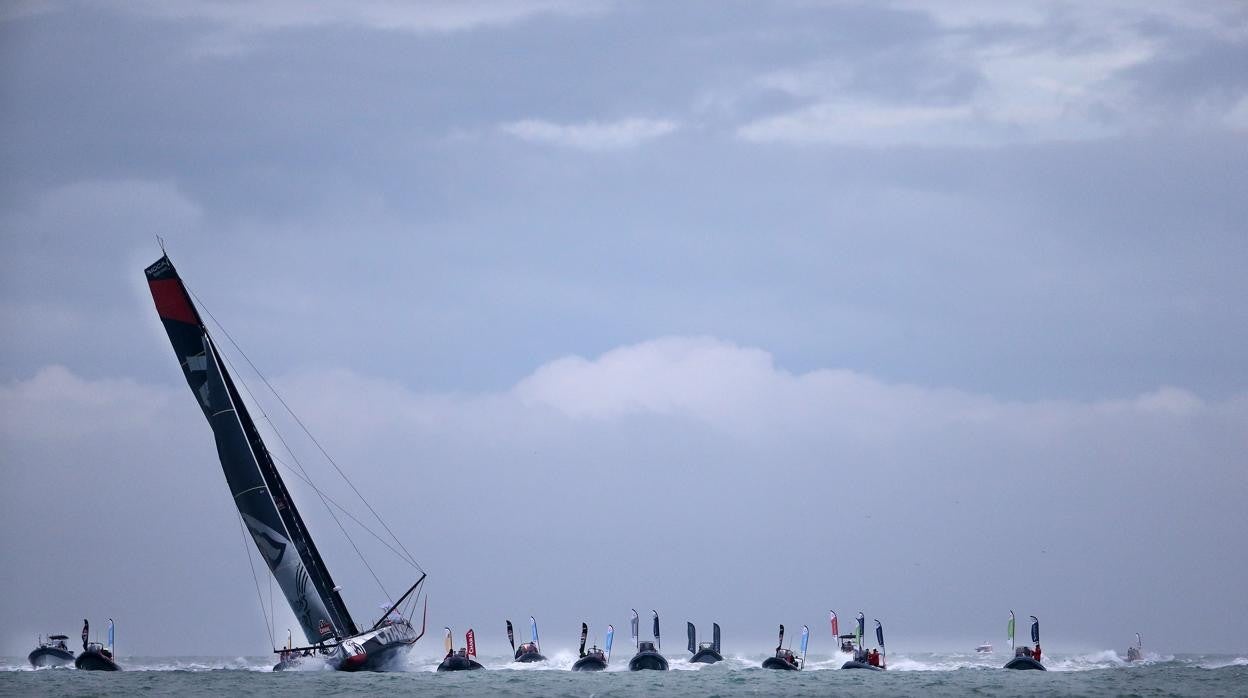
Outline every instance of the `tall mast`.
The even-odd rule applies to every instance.
[[[187,380],[213,431],[222,468],[238,511],[311,644],[359,633],[243,401],[183,283],[166,255],[145,270],[156,307]]]

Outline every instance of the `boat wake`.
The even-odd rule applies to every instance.
[[[1229,655],[1193,655],[1177,656],[1146,653],[1140,661],[1128,662],[1114,650],[1101,650],[1077,655],[1047,655],[1044,660],[1047,670],[1062,672],[1077,672],[1116,669],[1129,670],[1168,666],[1210,670],[1248,666],[1248,657]],[[271,672],[275,663],[271,657],[120,657],[119,661],[126,672]],[[897,653],[889,655],[888,670],[900,672],[941,672],[1001,670],[1001,658],[974,654]],[[479,658],[487,671],[542,672],[546,671],[569,672],[579,656],[572,649],[551,652],[545,662],[516,663],[506,653]],[[667,657],[672,671],[708,671],[714,673],[760,670],[762,661],[769,655],[757,653],[746,655],[729,655],[721,662],[713,664],[690,663],[687,657]],[[403,672],[435,672],[442,656],[413,654],[398,661],[393,670]],[[804,671],[838,671],[850,655],[839,653],[808,656]],[[20,657],[5,657],[0,662],[0,672],[55,672],[78,671],[71,666],[33,668]],[[614,655],[607,672],[628,672],[628,658]],[[318,672],[331,670],[325,662],[311,662],[288,671]]]

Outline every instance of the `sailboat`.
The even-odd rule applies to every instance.
[[[1024,670],[1038,670],[1045,671],[1046,669],[1035,655],[1039,653],[1039,623],[1036,616],[1031,616],[1031,637],[1036,646],[1036,653],[1025,645],[1015,648],[1015,615],[1011,609],[1007,629],[1007,635],[1010,646],[1014,653],[1013,658],[1003,666],[1007,669]]]
[[[404,557],[421,575],[373,624],[361,627],[351,615],[294,502],[195,304],[167,253],[144,270],[155,306],[189,385],[213,431],[220,463],[239,515],[303,630],[309,646],[290,648],[283,657],[309,655],[322,658],[333,668],[341,670],[382,670],[399,655],[406,652],[424,633],[424,623],[419,631],[398,611],[410,597],[413,608],[426,575],[408,554]],[[406,551],[395,537],[399,550]]]
[[[606,648],[602,649],[595,646],[587,650],[586,646],[588,635],[588,624],[583,622],[581,631],[578,658],[572,667],[572,671],[602,671],[607,668],[612,647],[614,630],[613,625],[608,625],[604,644]]]
[[[784,636],[785,632],[784,625],[779,624],[779,639],[774,656],[766,659],[762,664],[762,668],[778,670],[799,671],[803,668],[808,646],[809,632],[808,628],[805,624],[802,628],[800,644],[801,656],[796,656],[792,650],[784,647]]]
[[[639,618],[636,610],[632,609],[631,625],[632,639],[637,652],[628,664],[631,671],[646,670],[668,670],[668,660],[658,651],[661,649],[659,617],[656,610],[652,610],[653,618],[653,631],[654,641],[640,641],[639,636]]]
[[[1136,641],[1135,645],[1128,647],[1126,660],[1129,662],[1141,661],[1142,657],[1142,641],[1140,633],[1135,633]]]
[[[870,653],[866,650],[864,641],[865,631],[865,615],[860,611],[856,617],[856,627],[853,642],[857,643],[852,646],[853,658],[842,665],[841,669],[864,669],[880,671],[884,669],[886,652],[883,635],[882,625],[878,619],[875,620],[876,635],[878,650]]]
[[[688,650],[692,655],[690,662],[711,664],[724,660],[721,651],[721,633],[719,623],[713,623],[712,642],[696,643],[696,629],[693,623],[687,621]]]
[[[451,630],[448,626],[444,631],[444,646],[446,654],[443,660],[435,670],[439,672],[470,670],[479,670],[485,667],[475,660],[476,655],[475,634],[471,628],[465,633],[465,646],[457,651],[453,651],[453,639]]]
[[[530,615],[531,640],[517,647],[514,640],[514,634],[512,622],[508,619],[506,623],[507,635],[514,654],[514,661],[522,663],[545,661],[546,657],[541,654],[537,625],[534,617]]]

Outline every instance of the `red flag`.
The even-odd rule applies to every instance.
[[[468,657],[472,657],[476,656],[475,635],[473,630],[469,629],[466,634],[466,653]]]

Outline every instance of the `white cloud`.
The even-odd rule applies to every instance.
[[[592,121],[574,124],[559,124],[547,121],[529,119],[503,124],[500,128],[503,132],[523,140],[585,150],[614,150],[632,148],[652,140],[671,134],[679,128],[675,121],[640,118],[630,118],[611,122]]]
[[[976,128],[974,111],[968,106],[944,107],[897,106],[846,102],[842,103],[823,102],[794,111],[757,120],[740,127],[736,133],[741,139],[755,142],[810,143],[875,146],[902,145],[986,145],[1001,141],[999,131],[982,122]]]
[[[1248,95],[1242,97],[1227,111],[1223,117],[1225,123],[1230,129],[1242,132],[1248,132]]]
[[[207,21],[242,31],[253,32],[332,25],[353,25],[377,30],[419,32],[449,32],[510,23],[544,15],[584,15],[602,11],[607,3],[597,0],[432,0],[415,3],[392,0],[325,0],[310,3],[293,0],[276,0],[259,3],[230,0],[191,0],[173,3],[154,1],[117,3],[119,9],[162,19]]]
[[[155,416],[168,409],[173,392],[165,388],[140,384],[130,379],[86,379],[61,366],[47,366],[28,379],[0,386],[0,440],[6,443],[37,443],[50,440],[65,441],[94,437],[112,440],[122,435],[148,428]]]
[[[855,74],[863,69],[856,61],[821,61],[759,76],[751,89],[776,91],[808,101],[803,106],[758,118],[737,128],[740,139],[756,142],[853,144],[864,145],[992,146],[1001,144],[1088,140],[1148,131],[1171,124],[1171,112],[1151,108],[1136,94],[1129,71],[1167,55],[1168,47],[1163,36],[1147,30],[1149,18],[1231,41],[1246,41],[1248,34],[1224,31],[1221,27],[1239,23],[1214,21],[1232,12],[1194,12],[1178,7],[1146,7],[1130,4],[1049,7],[1038,5],[986,3],[904,3],[899,5],[929,14],[945,29],[934,38],[912,46],[916,59],[928,62],[926,71],[954,83],[959,74],[977,75],[979,83],[969,95],[945,96],[938,103],[923,90],[913,90],[913,97],[881,96],[853,88]],[[1236,122],[1234,111],[1211,113],[1206,105],[1190,105],[1182,119],[1220,128]],[[1016,29],[985,40],[984,31],[998,23],[1014,25]]]

